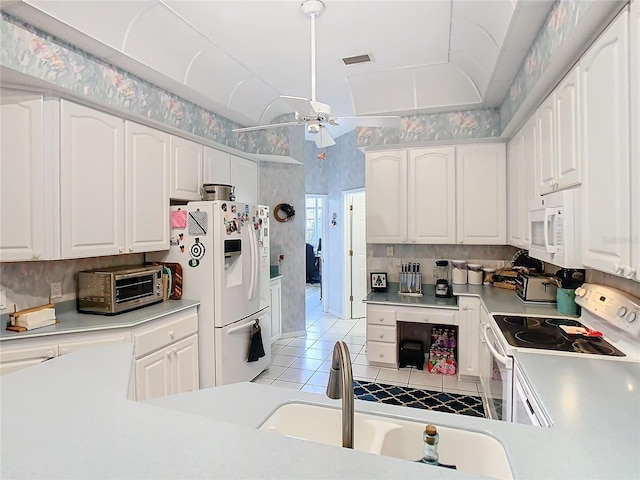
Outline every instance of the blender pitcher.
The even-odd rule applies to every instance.
[[[452,293],[450,282],[450,271],[449,262],[446,260],[437,260],[436,265],[433,270],[433,275],[436,283],[435,286],[435,297],[451,297]]]

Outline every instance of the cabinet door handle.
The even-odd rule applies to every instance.
[[[133,252],[134,251],[133,247],[129,247],[128,250],[129,252]]]
[[[172,351],[172,352],[175,358],[176,356],[177,358],[177,350],[174,348]]]
[[[175,332],[173,331],[169,331],[169,335],[171,339],[174,339],[175,337]]]
[[[121,247],[119,247],[118,251],[120,252],[118,253],[123,253],[124,251],[125,250]]]
[[[171,356],[171,351],[167,351],[166,354],[167,358],[170,358]]]
[[[55,357],[55,354],[53,350],[49,350],[46,355],[47,357],[47,359],[51,359]]]

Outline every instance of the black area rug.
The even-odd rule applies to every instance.
[[[486,417],[480,396],[474,396],[415,389],[414,388],[359,381],[354,381],[354,388],[355,398],[363,400],[403,406],[478,417]]]

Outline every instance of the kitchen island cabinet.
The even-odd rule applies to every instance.
[[[469,474],[302,440],[257,430],[280,405],[296,402],[339,408],[339,402],[322,395],[245,382],[160,398],[147,402],[126,401],[132,346],[122,345],[98,349],[84,350],[0,379],[3,415],[0,476],[27,478],[82,478],[94,476],[96,471],[106,478],[318,478],[467,478]],[[359,400],[355,400],[355,411],[489,434],[504,446],[514,478],[560,479],[581,477],[635,479],[640,478],[638,426],[640,422],[640,375],[634,363],[520,352],[517,359],[553,421],[553,428],[538,428],[479,418]],[[623,442],[593,442],[593,430],[614,431]],[[582,455],[556,455],[569,444]],[[65,431],[51,443],[51,432]],[[251,451],[252,461],[247,463],[247,451]],[[47,399],[46,408],[37,399]],[[567,406],[567,394],[573,403]]]
[[[630,5],[630,86],[630,108],[631,156],[631,214],[631,229],[633,233],[631,237],[631,264],[630,268],[631,278],[640,281],[640,136],[637,132],[640,132],[640,0],[633,0]]]

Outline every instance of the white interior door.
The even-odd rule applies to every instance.
[[[366,316],[365,304],[361,301],[367,296],[366,260],[365,191],[359,191],[345,194],[346,220],[346,242],[347,258],[345,271],[347,277],[345,282],[347,293],[346,298],[347,307],[345,311],[352,318],[362,318]]]

